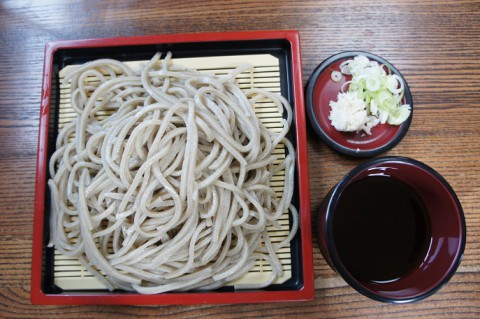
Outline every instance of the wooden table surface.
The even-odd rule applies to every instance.
[[[112,317],[116,318],[163,317],[175,318],[212,316],[221,318],[294,317],[314,317],[329,318],[364,317],[480,318],[480,1],[403,0],[399,1],[251,1],[82,1],[78,0],[26,1],[2,0],[0,6],[0,178],[0,318],[42,318],[65,317],[87,318]],[[49,40],[109,37],[154,34],[263,29],[298,29],[301,37],[304,84],[317,64],[329,56],[343,50],[365,50],[386,58],[401,71],[409,84],[413,95],[415,110],[410,130],[400,144],[386,154],[412,157],[433,167],[445,177],[457,193],[465,212],[468,231],[465,255],[456,275],[436,294],[420,302],[403,305],[391,305],[370,300],[349,287],[328,267],[315,242],[313,246],[316,294],[310,302],[225,305],[134,307],[120,306],[32,306],[29,300],[35,171],[44,45]],[[312,215],[327,192],[348,171],[364,161],[347,158],[330,150],[315,137],[312,129],[308,128],[308,143]]]

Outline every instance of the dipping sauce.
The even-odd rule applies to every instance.
[[[364,177],[348,185],[341,195],[336,208],[333,223],[333,233],[336,249],[344,265],[353,277],[360,281],[382,283],[396,281],[418,267],[425,257],[430,241],[430,227],[425,209],[421,199],[412,188],[403,182],[393,177],[376,175]]]

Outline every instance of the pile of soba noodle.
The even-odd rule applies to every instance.
[[[258,259],[270,264],[273,270],[271,278],[266,283],[241,285],[235,288],[257,288],[271,284],[283,272],[276,251],[288,244],[298,228],[298,213],[291,204],[295,164],[293,147],[285,137],[292,120],[292,111],[287,101],[279,95],[256,89],[241,90],[234,80],[238,74],[252,68],[244,65],[224,76],[213,76],[173,64],[169,53],[163,61],[157,53],[138,74],[123,63],[108,59],[97,60],[80,66],[65,76],[64,82],[71,81],[71,104],[78,117],[59,132],[55,152],[50,160],[52,207],[50,244],[65,255],[78,257],[81,263],[110,289],[121,289],[149,294],[175,290],[214,289],[240,277],[249,271]],[[253,105],[260,101],[273,102],[284,115],[282,132],[270,133],[255,115]],[[288,210],[292,217],[292,226],[288,236],[282,242],[272,243],[266,226],[280,227],[278,220]],[[279,197],[269,185],[273,174],[284,173],[284,188]],[[285,144],[287,157],[279,161],[272,153],[279,143]]]

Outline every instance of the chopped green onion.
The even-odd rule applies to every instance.
[[[345,92],[346,85],[348,85],[348,92],[356,92],[357,96],[365,101],[370,116],[376,117],[380,123],[388,123],[392,125],[400,125],[410,116],[411,110],[409,104],[402,104],[405,86],[402,80],[397,74],[392,74],[388,65],[380,64],[375,61],[371,61],[365,56],[359,55],[350,60],[345,61],[340,64],[340,72],[346,75],[352,75],[352,80],[345,83],[342,87],[341,92]],[[335,70],[332,74],[332,80],[334,75]]]
[[[337,71],[333,71],[331,74],[331,77],[334,82],[339,82],[342,78],[342,73]]]

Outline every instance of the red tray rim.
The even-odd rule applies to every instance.
[[[263,31],[225,32],[172,34],[137,36],[96,39],[51,41],[45,45],[45,54],[40,111],[38,145],[35,187],[35,196],[33,230],[31,288],[30,295],[32,304],[110,304],[133,305],[176,305],[199,304],[251,303],[262,302],[303,301],[314,299],[314,291],[312,243],[308,170],[307,141],[303,88],[302,81],[302,70],[299,33],[295,30],[269,30]],[[148,295],[140,294],[109,294],[89,292],[62,294],[47,294],[41,289],[44,228],[45,217],[44,212],[45,184],[48,170],[47,150],[51,87],[51,76],[53,72],[53,56],[56,51],[63,49],[69,49],[169,43],[190,42],[236,41],[243,40],[266,40],[283,39],[290,43],[292,52],[292,71],[295,112],[299,198],[302,254],[302,268],[304,284],[299,290],[271,291],[253,291],[182,293]]]

